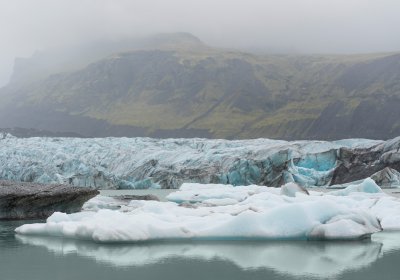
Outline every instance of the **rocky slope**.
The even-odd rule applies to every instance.
[[[282,139],[335,139],[360,137],[374,139],[388,139],[400,135],[400,54],[333,56],[257,55],[207,47],[194,37],[187,34],[178,34],[169,40],[163,39],[156,42],[121,48],[126,52],[116,53],[105,58],[83,62],[73,69],[65,66],[63,72],[54,66],[39,78],[32,78],[36,64],[32,62],[29,79],[18,73],[22,67],[17,67],[14,82],[0,91],[0,127],[18,127],[72,133],[90,137],[119,136],[182,137],[231,138],[235,139],[264,137]],[[114,45],[107,54],[118,49]]]

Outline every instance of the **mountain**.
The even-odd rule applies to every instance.
[[[27,84],[36,80],[45,78],[52,74],[62,72],[69,72],[81,69],[91,63],[118,52],[146,49],[152,49],[174,47],[179,45],[181,46],[192,47],[201,45],[201,41],[192,35],[187,33],[176,33],[172,34],[157,34],[157,35],[116,40],[108,40],[98,41],[81,45],[70,46],[58,49],[52,49],[45,51],[38,51],[34,53],[32,57],[26,58],[16,58],[14,64],[14,71],[10,83],[14,85],[19,84]]]
[[[122,52],[115,52],[95,61],[81,61],[81,65],[72,69],[64,67],[65,71],[59,72],[57,66],[50,69],[52,73],[29,79],[18,79],[0,91],[0,127],[18,127],[63,132],[70,132],[90,137],[115,136],[194,137],[239,139],[264,137],[286,139],[333,139],[358,137],[377,139],[387,139],[400,135],[400,53],[357,55],[257,55],[231,50],[211,48],[190,34],[180,33],[162,36],[132,48],[124,47]],[[21,71],[17,65],[15,76]],[[116,44],[111,50],[119,49]]]

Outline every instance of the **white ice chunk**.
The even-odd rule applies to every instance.
[[[169,198],[184,203],[183,205],[173,202],[141,201],[133,201],[125,207],[118,210],[101,209],[97,211],[90,211],[67,215],[67,214],[56,213],[48,219],[46,223],[38,224],[24,225],[16,229],[17,233],[68,237],[78,239],[92,240],[98,242],[132,242],[167,239],[215,240],[262,239],[355,239],[364,237],[381,230],[378,219],[377,214],[386,215],[382,209],[376,209],[376,215],[369,209],[376,203],[375,198],[360,194],[361,198],[351,196],[313,195],[309,196],[301,195],[293,197],[283,196],[270,188],[255,186],[247,186],[235,187],[223,185],[202,185],[186,184],[178,192],[170,194]],[[189,208],[184,202],[196,202]]]
[[[332,191],[328,193],[332,195],[345,196],[355,192],[360,192],[374,194],[379,193],[383,193],[382,189],[375,183],[375,181],[370,178],[367,178],[359,184],[354,185],[350,185],[344,189],[342,190]]]
[[[181,203],[186,202],[190,203],[203,202],[207,200],[224,199],[229,199],[234,200],[238,202],[244,200],[251,195],[261,192],[274,192],[278,189],[274,188],[269,188],[262,186],[239,186],[234,189],[232,185],[214,184],[206,184],[188,183],[184,183],[178,191],[169,194],[166,198],[170,201]]]
[[[120,208],[121,206],[121,201],[114,199],[116,198],[101,195],[97,195],[97,196],[91,199],[84,204],[82,208],[87,211],[97,211],[101,209],[108,209],[115,210]]]
[[[306,195],[308,195],[309,194],[307,190],[304,188],[295,183],[288,183],[282,186],[281,187],[281,194],[284,195],[291,197],[295,197],[296,195],[296,193],[302,193]]]
[[[377,200],[375,204],[371,208],[371,212],[377,216],[380,221],[383,228],[387,230],[400,230],[400,203],[398,198],[390,197],[392,196],[387,196]]]

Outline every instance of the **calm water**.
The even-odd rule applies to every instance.
[[[144,195],[151,194],[157,196],[160,200],[161,201],[166,201],[166,197],[169,193],[177,191],[176,189],[145,189],[141,190],[100,190],[100,194],[106,196],[111,196],[134,195]]]
[[[394,280],[400,278],[400,233],[381,233],[373,236],[372,241],[354,242],[248,242],[210,242],[206,243],[192,242],[173,243],[163,242],[132,245],[102,245],[89,242],[52,238],[21,236],[15,236],[13,229],[22,222],[0,222],[0,280],[21,280],[94,279],[98,280],[137,279],[175,279],[188,279],[192,280],[201,279],[231,280],[238,279],[359,279],[366,280],[387,279]]]
[[[105,279],[110,280],[127,279],[188,280],[207,279],[211,280],[278,279],[312,279],[395,280],[400,279],[400,232],[374,234],[371,241],[347,242],[297,242],[293,241],[265,242],[256,241],[214,242],[165,242],[123,245],[105,245],[88,242],[63,239],[26,236],[15,236],[14,228],[26,222],[0,222],[0,280],[66,280],[76,279],[88,280],[93,279],[100,280]],[[128,191],[102,191],[102,194],[112,196],[130,194],[155,194],[163,201],[170,190],[156,190]]]

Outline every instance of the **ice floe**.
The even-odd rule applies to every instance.
[[[370,178],[368,178],[364,180],[359,182],[358,184],[356,183],[351,184],[346,187],[346,188],[335,191],[330,192],[329,194],[334,195],[341,195],[343,196],[348,195],[352,193],[358,192],[367,193],[381,193],[383,192],[381,188],[375,183],[375,181]]]
[[[104,209],[113,204],[113,200],[95,198],[87,203],[86,207],[88,211],[72,214],[56,213],[47,219],[46,223],[25,225],[15,229],[18,234],[56,236],[78,239],[92,240],[98,242],[133,242],[163,240],[221,240],[262,239],[294,239],[299,240],[322,239],[358,239],[383,230],[400,230],[400,199],[386,195],[371,179],[366,179],[358,185],[352,186],[341,193],[337,191],[322,193],[313,192],[309,195],[297,191],[293,197],[280,194],[280,189],[257,186],[244,186],[184,184],[179,191],[169,194],[168,198],[171,202],[143,201],[132,201],[116,210]]]

